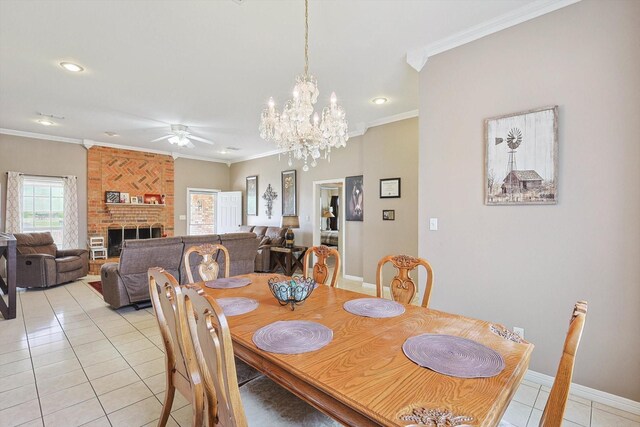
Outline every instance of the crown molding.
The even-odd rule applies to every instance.
[[[45,140],[82,145],[87,149],[96,146],[126,150],[158,154],[172,156],[174,159],[181,158],[221,163],[229,165],[230,161],[226,160],[195,155],[139,147],[128,145],[107,143],[88,139],[81,139],[62,137],[44,134],[8,129],[4,128],[0,128],[0,134],[3,134],[28,138]]]
[[[408,51],[406,57],[407,63],[417,71],[420,72],[430,57],[471,42],[500,31],[579,2],[581,0],[537,0],[522,7],[475,26],[437,41],[426,46]]]
[[[360,136],[364,135],[370,128],[412,118],[418,117],[418,110],[412,110],[407,112],[385,117],[369,122],[365,124],[361,123],[352,131],[348,133],[349,138]],[[230,161],[231,164],[267,157],[275,155],[288,153],[286,150],[275,150],[267,152],[235,159]]]
[[[109,143],[87,139],[80,139],[60,137],[49,135],[8,129],[0,128],[0,134],[4,134],[46,140],[83,145],[87,149],[96,146],[126,150],[158,154],[170,156],[176,159],[181,158],[227,164],[230,168],[231,164],[268,157],[280,154],[285,154],[286,150],[274,150],[249,156],[241,157],[233,159],[219,159],[202,156],[186,154],[173,151],[158,150],[128,145]],[[413,110],[377,119],[367,123],[360,123],[355,130],[349,133],[350,138],[364,135],[370,128],[412,118],[418,117],[418,110]]]
[[[44,134],[38,133],[15,130],[3,128],[0,128],[0,134],[4,134],[9,135],[23,137],[53,141],[69,143],[82,145],[83,141],[80,139],[62,137]]]

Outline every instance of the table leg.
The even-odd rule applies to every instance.
[[[288,252],[285,254],[286,260],[286,266],[285,273],[287,276],[291,276],[293,272],[292,265],[292,252]]]

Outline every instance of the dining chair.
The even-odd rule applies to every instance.
[[[206,417],[208,426],[221,426],[244,427],[250,424],[288,427],[299,426],[336,426],[340,425],[265,376],[256,379],[239,388],[237,383],[232,341],[229,326],[221,308],[211,296],[205,294],[197,284],[190,284],[185,286],[183,294],[179,303],[183,305],[187,321],[181,344],[185,347],[190,347],[196,357],[205,394]]]
[[[230,265],[230,260],[229,253],[226,247],[220,244],[211,244],[209,243],[190,247],[184,254],[184,263],[189,283],[195,283],[192,270],[190,263],[190,255],[195,252],[203,259],[198,266],[197,270],[200,276],[200,280],[207,281],[218,279],[219,269],[220,271],[219,265],[214,256],[220,251],[222,251],[224,255],[225,267],[224,278],[229,277]]]
[[[575,305],[570,321],[568,332],[565,341],[561,358],[551,390],[539,423],[539,427],[559,427],[561,426],[571,384],[576,354],[580,341],[586,318],[588,305],[586,301],[578,301]],[[498,427],[512,427],[514,426],[506,421],[501,421]]]
[[[197,246],[193,246],[186,251],[184,255],[184,263],[188,278],[190,283],[195,283],[192,270],[190,263],[190,255],[195,252],[202,258],[202,262],[198,265],[197,270],[199,277],[198,281],[208,281],[217,279],[219,272],[219,266],[214,257],[219,251],[223,251],[225,263],[225,271],[224,278],[229,277],[230,261],[230,257],[227,248],[220,244],[204,244]],[[258,371],[240,360],[236,360],[238,380],[239,384],[241,385],[258,377],[261,375]]]
[[[404,255],[389,255],[380,260],[377,267],[377,287],[377,297],[382,298],[384,294],[382,271],[384,264],[391,262],[393,266],[397,269],[397,273],[392,280],[389,286],[390,288],[391,299],[405,304],[410,304],[414,297],[417,291],[417,287],[414,281],[410,276],[410,272],[422,265],[426,269],[427,275],[427,279],[422,304],[427,309],[433,284],[433,271],[431,265],[425,259]]]
[[[158,422],[159,427],[166,426],[171,410],[176,388],[193,406],[193,425],[201,425],[203,420],[204,404],[204,392],[201,383],[197,377],[199,373],[194,357],[187,354],[180,344],[181,340],[180,335],[182,330],[186,329],[186,317],[181,313],[181,309],[177,302],[182,292],[181,287],[173,276],[161,268],[155,267],[148,270],[149,287],[151,299],[165,348],[166,374],[166,390],[160,418]]]
[[[304,261],[303,259],[304,270],[303,275],[305,279],[308,278],[308,263],[309,257],[313,254],[315,254],[317,258],[317,262],[313,266],[313,279],[320,284],[326,284],[329,275],[329,271],[326,262],[329,257],[335,257],[335,265],[330,287],[337,287],[337,281],[341,263],[340,255],[337,250],[324,245],[319,246],[312,246],[305,252]]]

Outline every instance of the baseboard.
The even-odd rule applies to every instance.
[[[584,386],[575,383],[571,383],[570,393],[576,396],[622,410],[636,415],[640,415],[640,403],[626,398]],[[525,379],[544,386],[551,387],[553,383],[554,377],[534,371],[528,370],[525,375]]]
[[[374,284],[363,282],[362,286],[365,288],[374,289],[376,289],[376,285]]]
[[[362,282],[363,281],[363,277],[354,276],[345,274],[344,276],[343,274],[343,278],[349,280],[358,281]]]

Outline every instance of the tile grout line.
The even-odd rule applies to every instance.
[[[31,352],[31,345],[28,334],[26,324],[26,320],[24,312],[24,304],[22,300],[22,292],[20,292],[18,298],[20,301],[20,311],[22,315],[22,321],[26,338],[27,338],[27,346],[29,354],[32,369],[31,373],[33,377],[33,383],[36,393],[40,415],[40,418],[44,426],[44,417],[40,398],[40,394],[38,388],[37,381],[35,373],[35,367],[33,363],[33,356]],[[35,418],[33,420],[29,420],[24,423],[33,421]]]
[[[95,397],[102,409],[104,415],[88,421],[86,424],[94,421],[104,416],[106,417],[106,412],[103,407],[93,386],[87,375],[75,349],[69,338],[66,331],[62,325],[61,325],[56,312],[46,291],[44,293],[45,297],[51,308],[57,321],[61,328],[64,335],[69,343],[74,354],[77,360],[80,365],[84,375],[89,385],[92,389]],[[82,401],[78,402],[73,405],[62,408],[47,415],[51,415],[63,410],[67,409],[90,400],[92,399],[92,396]],[[66,288],[63,288],[82,310],[89,318],[94,324],[93,319],[89,316],[81,305]],[[42,416],[43,424],[45,423],[44,414]],[[72,387],[68,387],[62,390],[67,390]],[[110,426],[111,424],[109,420]]]
[[[109,337],[105,335],[106,340],[113,346],[116,351],[129,367],[149,391],[154,398],[159,401],[159,400],[155,394],[144,381],[144,379],[140,377],[133,367],[120,351],[117,347],[110,339],[114,337]],[[95,321],[93,317],[88,314],[78,299],[74,295],[69,292],[70,296],[73,298],[83,311],[90,319],[95,326],[104,334],[102,330]],[[112,425],[109,415],[102,404],[97,394],[93,388],[93,385],[89,379],[89,382],[93,389],[97,399],[101,406],[109,423]],[[141,333],[139,329],[134,325],[127,319],[119,313],[115,312],[119,316],[123,319],[137,331]],[[114,413],[121,410],[140,402],[141,401],[147,399],[147,398],[138,401],[130,404],[118,409],[118,410],[111,412]],[[89,287],[89,285],[83,280],[81,280],[83,285]],[[85,366],[81,364],[81,365],[86,377],[86,371],[84,371]],[[117,389],[116,390],[126,387],[130,384],[124,386]],[[145,335],[145,339],[149,339]],[[112,375],[108,374],[104,376]],[[123,333],[119,335],[124,335]],[[151,343],[155,346],[153,342]],[[116,372],[121,372],[120,370]]]

